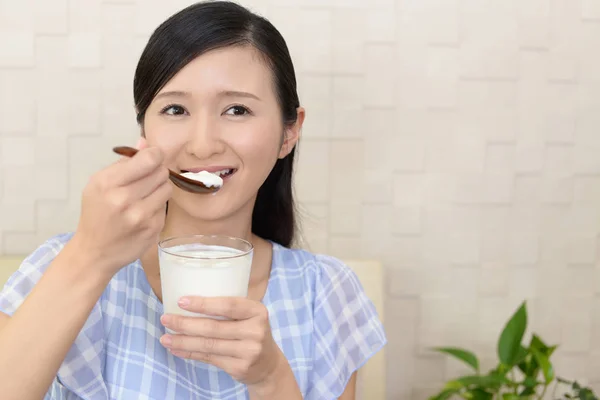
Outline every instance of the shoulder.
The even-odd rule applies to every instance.
[[[363,288],[356,273],[341,259],[329,255],[318,253],[313,253],[304,249],[292,248],[288,248],[275,244],[274,249],[273,258],[274,272],[279,275],[285,275],[289,277],[302,277],[304,281],[311,284],[316,290],[315,295],[319,298],[326,297],[328,293],[337,290],[351,290],[357,293],[363,292]]]
[[[365,319],[379,320],[378,312],[355,271],[343,260],[326,254],[313,253],[303,249],[286,248],[275,244],[274,249],[272,274],[277,285],[286,286],[285,290],[278,291],[296,298],[302,297],[310,304],[314,320],[318,324],[320,318],[324,324],[329,324],[332,316],[346,316],[350,313]]]
[[[18,308],[25,298],[41,278],[45,271],[72,236],[71,232],[52,236],[48,239],[30,253],[21,263],[8,279],[0,293],[0,311],[10,315]]]
[[[287,248],[274,243],[273,259],[275,265],[286,268],[289,271],[309,271],[313,272],[321,277],[329,278],[330,277],[340,277],[353,274],[352,270],[346,263],[339,259],[329,255],[318,253],[314,253],[301,248]]]
[[[12,315],[25,299],[46,272],[51,263],[55,260],[58,255],[70,241],[74,234],[72,231],[55,235],[47,239],[22,260],[19,266],[10,276],[0,291],[0,312],[4,312],[5,314]],[[131,268],[123,268],[117,272],[102,294],[102,299],[115,286],[115,282],[118,282],[117,288],[130,283],[128,272]]]
[[[301,249],[290,249],[275,245],[274,260],[278,261],[277,269],[279,274],[291,277],[303,277],[304,281],[311,288],[303,287],[306,297],[310,292],[312,307],[312,370],[307,392],[306,399],[338,398],[343,392],[353,373],[358,369],[387,343],[385,331],[377,310],[365,291],[356,273],[347,263],[335,257],[323,254],[317,254]]]
[[[67,233],[63,233],[52,236],[31,252],[23,261],[18,271],[23,272],[36,270],[40,271],[45,269],[54,259],[64,247],[71,239],[73,235],[72,231]]]

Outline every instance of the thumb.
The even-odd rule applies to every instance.
[[[140,137],[135,147],[139,150],[141,150],[148,147],[148,145],[146,140],[144,137]]]

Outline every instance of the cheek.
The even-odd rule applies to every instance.
[[[149,146],[154,146],[160,148],[163,152],[168,164],[172,164],[174,161],[176,156],[181,150],[185,144],[188,136],[188,129],[186,124],[182,122],[175,123],[165,121],[158,117],[153,117],[151,118],[147,118],[144,125],[144,132]]]
[[[261,167],[270,169],[278,157],[281,139],[281,135],[280,128],[271,124],[257,124],[236,139],[235,147],[240,157],[244,160],[244,164],[248,167],[257,168]]]

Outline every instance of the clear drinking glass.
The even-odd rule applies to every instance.
[[[169,314],[209,317],[204,315],[181,309],[176,302],[183,296],[192,296],[213,297],[218,296],[247,297],[254,246],[249,242],[239,238],[215,235],[191,235],[169,238],[159,242],[159,261],[164,313]]]

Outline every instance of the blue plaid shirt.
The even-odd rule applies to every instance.
[[[120,270],[113,278],[94,307],[61,366],[44,400],[86,399],[91,400],[164,400],[169,399],[229,400],[248,399],[247,389],[223,371],[210,365],[173,356],[159,342],[159,338],[166,332],[159,319],[164,309],[151,289],[140,263],[136,261]],[[287,248],[273,243],[272,271],[263,301],[269,312],[273,337],[287,358],[305,399],[310,400],[333,400],[340,396],[352,374],[386,343],[384,329],[372,304],[352,270],[335,258]],[[50,239],[32,253],[9,280],[0,294],[0,311],[12,315],[40,278],[45,270],[72,235],[64,234]]]

